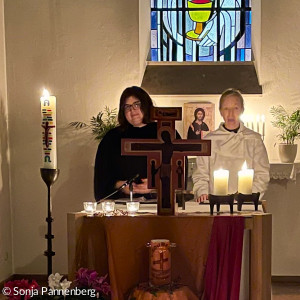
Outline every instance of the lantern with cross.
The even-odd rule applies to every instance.
[[[176,243],[170,243],[170,241],[165,239],[156,239],[147,244],[149,248],[149,282],[150,286],[159,286],[166,285],[171,283],[171,247],[176,247]]]

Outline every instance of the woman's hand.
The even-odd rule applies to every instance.
[[[121,187],[122,185],[126,183],[126,181],[117,181],[115,185],[116,190],[117,189]],[[129,190],[129,185],[128,185],[122,189],[122,192],[129,195],[130,191]]]
[[[142,181],[143,182],[139,184],[133,183],[133,192],[135,193],[142,194],[146,194],[154,191],[152,189],[148,189],[148,182],[146,178],[145,179],[141,179]]]
[[[196,202],[202,203],[206,201],[207,199],[208,201],[208,195],[206,194],[202,194],[201,196],[196,199]]]
[[[142,181],[143,182],[139,184],[133,183],[133,193],[136,194],[146,194],[154,191],[152,190],[154,189],[148,189],[148,184],[147,179],[141,179]],[[126,187],[122,189],[122,192],[128,195],[130,194],[129,185],[126,186]],[[126,182],[127,181],[117,181],[115,185],[116,188],[118,188]]]

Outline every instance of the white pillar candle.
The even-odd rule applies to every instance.
[[[230,171],[221,169],[219,170],[215,170],[214,173],[214,190],[213,194],[216,195],[228,195],[228,186],[229,172]]]
[[[265,116],[263,115],[261,116],[262,124],[262,135],[264,138],[265,134]]]
[[[56,136],[56,96],[50,96],[48,91],[44,89],[43,95],[40,99],[41,105],[42,126],[43,130],[42,132],[43,146],[43,168],[50,169],[57,169],[57,159]]]
[[[256,115],[256,121],[257,129],[257,133],[260,133],[260,127],[259,122],[260,124],[260,115]]]
[[[251,115],[251,129],[254,130],[254,115]]]
[[[238,172],[238,192],[244,194],[252,194],[253,178],[254,174],[254,170],[252,169],[247,169],[247,166],[246,161],[245,161],[242,168],[243,169]]]

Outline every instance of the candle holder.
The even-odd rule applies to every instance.
[[[97,206],[97,202],[85,202],[83,203],[84,205],[84,209],[87,214],[87,216],[91,217],[92,216],[93,216],[96,211]]]
[[[238,211],[240,211],[242,210],[242,206],[244,202],[252,202],[254,203],[255,211],[259,210],[258,209],[258,207],[260,194],[258,191],[258,193],[246,194],[238,193],[237,197],[238,207]]]
[[[134,216],[138,211],[139,210],[140,202],[137,200],[132,200],[134,201],[130,201],[126,202],[127,210],[130,216]]]
[[[52,217],[52,207],[51,190],[51,186],[54,184],[58,177],[59,173],[59,169],[51,169],[41,168],[40,170],[41,176],[43,180],[47,186],[48,193],[47,206],[48,212],[47,216],[46,221],[48,225],[48,230],[46,236],[45,234],[45,239],[47,239],[47,249],[44,253],[45,256],[47,256],[47,272],[48,276],[53,273],[52,272],[52,258],[55,254],[55,253],[52,249],[52,239],[54,239],[54,235],[52,233],[52,223],[54,219]]]
[[[220,211],[220,205],[223,204],[229,204],[230,208],[230,214],[233,214],[234,195],[235,194],[225,195],[215,195],[209,194],[210,210],[210,214],[213,215],[214,210],[214,206],[216,203],[217,209],[217,213],[221,212]]]
[[[102,210],[105,216],[112,216],[115,209],[115,202],[112,200],[106,200],[102,202]]]

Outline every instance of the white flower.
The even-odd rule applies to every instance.
[[[63,289],[63,293],[64,295],[66,291],[70,286],[72,282],[67,280],[68,279],[64,279],[60,284],[62,291]]]
[[[54,274],[56,275],[53,274],[49,275],[48,280],[48,285],[52,290],[59,289],[61,288],[60,281],[62,279],[63,275],[61,275],[58,273]]]

